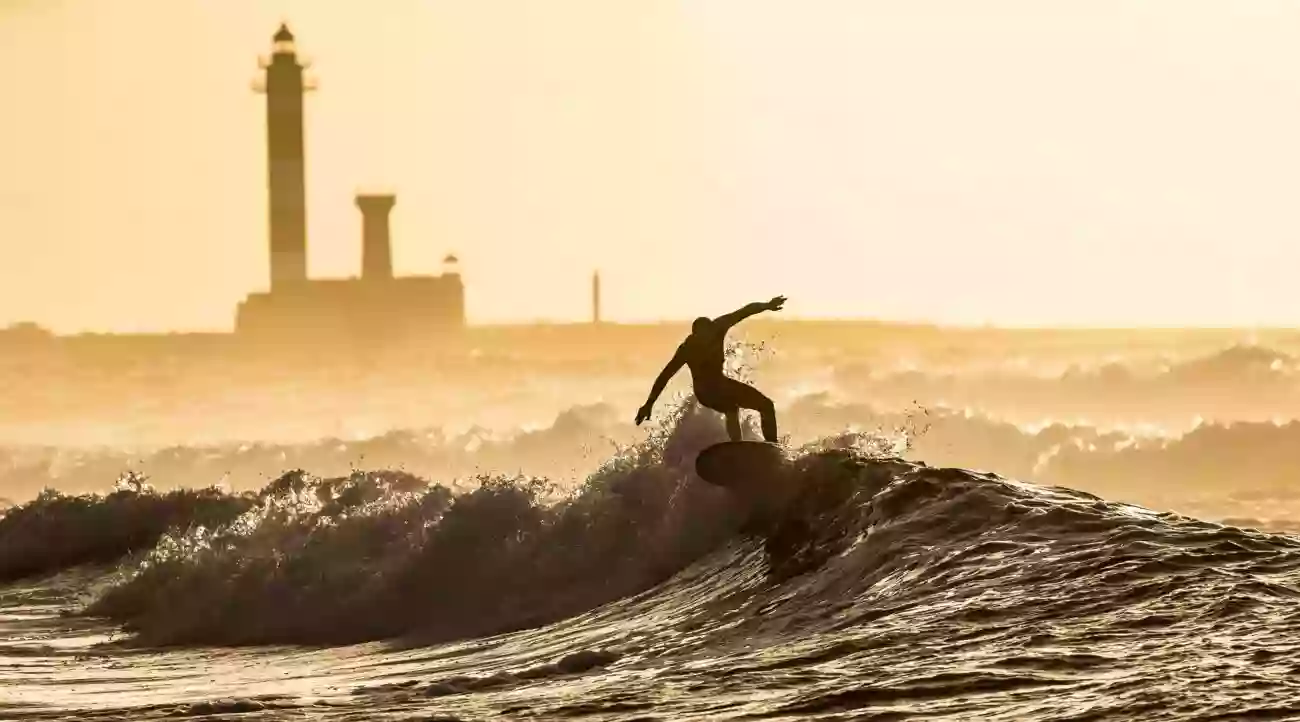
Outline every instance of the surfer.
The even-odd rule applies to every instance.
[[[740,409],[751,409],[760,413],[762,433],[767,442],[778,443],[776,417],[773,402],[754,387],[724,375],[724,343],[727,332],[739,322],[760,312],[780,310],[787,299],[778,295],[769,301],[751,303],[733,312],[715,318],[699,317],[693,322],[691,332],[656,379],[646,402],[639,410],[636,417],[637,426],[651,417],[653,405],[669,381],[683,365],[689,366],[695,395],[700,404],[725,415],[727,433],[732,441],[741,441]]]

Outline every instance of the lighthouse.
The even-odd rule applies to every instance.
[[[266,114],[268,165],[268,195],[271,290],[279,290],[307,279],[307,263],[305,191],[304,93],[315,89],[314,82],[304,77],[306,66],[297,56],[294,35],[283,23],[273,37],[272,56],[259,62],[265,74],[253,87],[266,95]]]

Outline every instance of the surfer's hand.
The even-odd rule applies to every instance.
[[[781,310],[786,300],[785,296],[778,296],[771,299],[766,305],[769,310]]]
[[[652,410],[652,405],[647,403],[648,404],[642,406],[638,411],[636,418],[636,425],[639,425],[650,418]]]

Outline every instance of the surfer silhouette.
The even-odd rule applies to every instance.
[[[690,333],[656,379],[646,402],[639,410],[636,417],[637,426],[651,417],[653,405],[667,384],[683,365],[689,367],[696,397],[701,405],[725,415],[727,433],[732,441],[741,441],[740,409],[751,409],[760,413],[762,433],[767,442],[778,443],[775,409],[772,401],[752,386],[723,374],[725,334],[737,323],[760,312],[780,310],[787,299],[778,295],[769,301],[751,303],[733,312],[715,318],[701,317],[694,320]]]

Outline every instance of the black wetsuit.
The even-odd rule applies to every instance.
[[[692,333],[679,347],[678,351],[690,371],[696,399],[706,407],[725,414],[743,408],[760,409],[770,402],[764,395],[752,386],[726,376],[723,372],[725,360],[725,331],[710,330],[704,334]]]
[[[758,411],[761,417],[764,438],[770,442],[777,443],[777,425],[773,402],[752,386],[726,376],[723,372],[725,360],[725,338],[728,331],[741,320],[765,310],[779,310],[784,302],[784,297],[777,297],[766,303],[752,303],[734,312],[712,319],[705,317],[697,318],[692,325],[692,332],[679,346],[675,354],[656,379],[646,402],[638,412],[636,421],[638,425],[650,417],[651,407],[673,375],[684,365],[689,366],[696,398],[701,405],[724,414],[729,438],[741,441],[740,409],[750,409]]]

